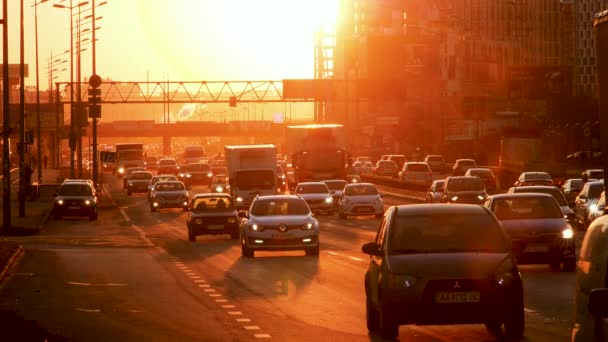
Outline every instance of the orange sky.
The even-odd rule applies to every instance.
[[[313,35],[315,28],[335,20],[338,0],[107,0],[108,4],[97,8],[97,16],[104,16],[96,25],[101,27],[97,32],[97,73],[115,80],[134,81],[145,81],[148,74],[151,81],[162,80],[167,73],[171,80],[195,81],[202,80],[277,80],[285,78],[313,78]],[[56,54],[69,49],[69,10],[53,8],[52,4],[59,3],[69,5],[69,1],[51,0],[38,6],[40,80],[41,89],[47,89],[48,61],[51,53]],[[35,84],[34,63],[34,14],[33,1],[26,1],[25,21],[26,51],[26,63],[30,64],[30,76],[25,82],[30,85]],[[9,0],[10,63],[19,63],[19,0]],[[89,45],[83,45],[87,50],[82,53],[82,76],[91,75],[91,49]],[[69,81],[69,71],[63,71],[58,81]],[[87,9],[81,17],[91,13]],[[91,36],[84,33],[83,38]]]

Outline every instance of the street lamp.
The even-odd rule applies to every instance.
[[[38,182],[40,183],[42,179],[42,156],[41,133],[40,106],[40,96],[39,73],[38,36],[38,20],[37,9],[39,5],[49,0],[40,0],[33,4],[35,16],[35,57],[36,79],[36,111],[37,133],[37,170]]]

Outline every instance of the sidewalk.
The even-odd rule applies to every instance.
[[[42,179],[39,190],[39,197],[33,202],[29,197],[25,204],[25,217],[19,217],[19,208],[17,195],[19,189],[18,172],[11,180],[11,227],[0,227],[0,236],[37,234],[46,222],[52,208],[53,199],[53,195],[57,187],[65,178],[69,177],[69,169],[42,169]],[[3,217],[3,205],[1,195],[0,198],[0,217]]]

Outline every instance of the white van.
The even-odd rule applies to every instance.
[[[600,217],[591,223],[584,236],[576,271],[575,315],[571,341],[576,342],[608,341],[608,214]]]

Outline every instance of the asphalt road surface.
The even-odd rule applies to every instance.
[[[104,179],[111,201],[104,202],[97,222],[81,219],[70,219],[49,222],[45,231],[38,236],[9,238],[23,244],[26,252],[0,289],[0,308],[15,309],[27,319],[36,320],[49,331],[76,341],[140,340],[175,341],[382,341],[376,334],[369,334],[366,329],[363,278],[369,260],[361,251],[361,245],[374,239],[379,220],[372,217],[352,218],[340,221],[337,216],[321,216],[321,252],[319,257],[306,257],[303,252],[257,252],[254,259],[241,258],[240,245],[226,235],[198,237],[196,243],[187,242],[185,212],[173,208],[150,213],[145,193],[128,197],[121,182],[108,174]],[[574,273],[552,272],[548,266],[521,266],[525,286],[526,324],[525,341],[569,341],[574,307]],[[400,341],[496,341],[482,325],[458,325],[454,326],[401,326]],[[386,196],[386,205],[405,204],[405,200]],[[204,186],[195,186],[190,194],[207,191]]]

